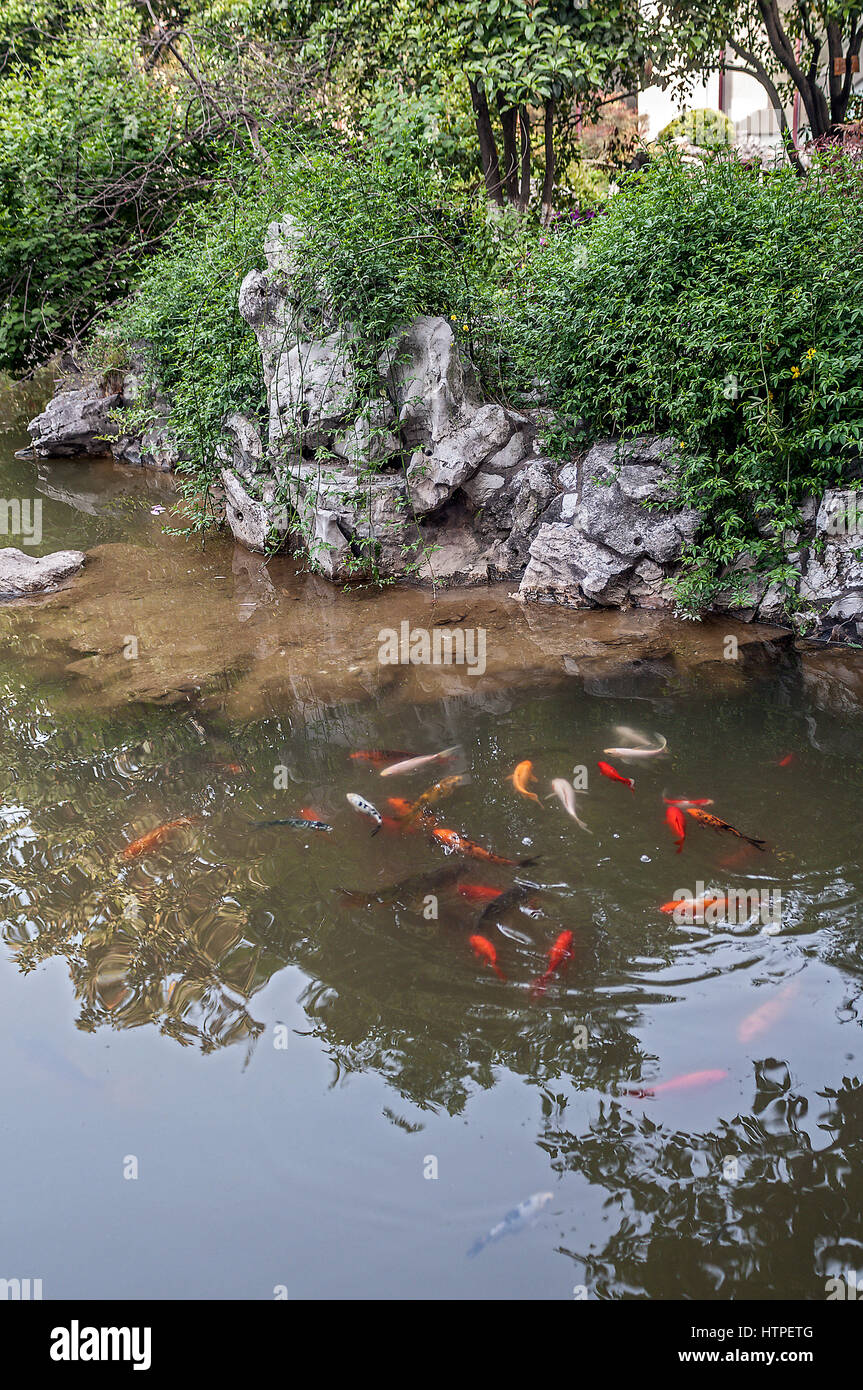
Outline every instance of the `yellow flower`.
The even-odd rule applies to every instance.
[[[773,393],[772,391],[768,391],[768,399],[772,401],[773,399]]]
[[[807,360],[811,361],[816,355],[816,351],[814,348],[810,348],[807,352],[806,355]]]
[[[468,331],[469,327],[468,323],[464,323],[462,327],[464,331]]]
[[[796,379],[800,376],[800,368],[796,366],[792,366],[791,371],[792,377]]]
[[[451,315],[450,318],[452,322],[456,321],[456,317],[455,315]]]

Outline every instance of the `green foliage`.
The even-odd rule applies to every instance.
[[[104,331],[109,346],[145,344],[149,378],[171,401],[171,424],[185,460],[181,472],[189,498],[208,487],[218,474],[215,453],[225,415],[239,409],[261,419],[265,413],[265,396],[259,351],[254,335],[237,311],[238,289],[245,274],[262,264],[264,235],[269,222],[283,213],[283,188],[270,171],[249,167],[234,170],[216,190],[210,203],[188,208],[162,250],[147,262],[136,291]],[[206,505],[196,516],[201,525],[206,521]],[[138,425],[148,423],[144,406]]]
[[[581,228],[562,227],[526,266],[520,285],[520,312],[509,325],[513,357],[543,380],[549,399],[565,420],[557,442],[562,451],[586,445],[603,435],[630,436],[652,431],[673,438],[679,462],[676,502],[701,508],[707,520],[696,553],[688,556],[680,589],[681,601],[696,609],[707,604],[725,567],[749,553],[761,569],[780,581],[788,569],[782,536],[799,521],[800,503],[834,481],[860,456],[863,442],[863,309],[858,296],[863,274],[863,187],[859,171],[841,158],[818,166],[804,182],[787,169],[761,181],[732,159],[716,155],[702,168],[684,167],[672,153],[653,162],[610,201],[606,215]]]
[[[4,302],[0,330],[0,365],[20,368],[86,328],[99,306],[127,289],[137,254],[165,227],[171,188],[196,176],[197,154],[193,147],[172,148],[171,128],[178,115],[170,87],[147,78],[137,53],[138,13],[130,0],[112,0],[68,15],[66,28],[51,42],[33,52],[28,63],[16,63],[0,83],[0,293]],[[161,148],[165,154],[161,163],[151,157]]]

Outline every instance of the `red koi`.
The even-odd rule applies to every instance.
[[[408,758],[414,755],[404,751],[375,749],[370,750],[350,752],[349,757],[353,760],[361,761],[376,765]]]
[[[794,753],[789,753],[778,760],[777,766],[782,767],[789,766],[794,760]]]
[[[548,953],[549,964],[547,970],[533,981],[531,988],[531,997],[536,998],[544,993],[549,982],[564,963],[571,958],[573,954],[572,950],[573,932],[565,931],[559,935]]]
[[[506,976],[502,973],[497,965],[497,956],[495,948],[486,938],[480,935],[472,935],[468,940],[477,958],[485,962],[502,981],[506,982]]]
[[[609,764],[602,761],[598,761],[597,766],[602,775],[610,780],[618,782],[628,786],[634,795],[635,779],[624,777]]]
[[[686,824],[681,808],[674,804],[668,804],[666,814],[666,821],[676,838],[677,850],[678,854],[682,852],[686,831]]]

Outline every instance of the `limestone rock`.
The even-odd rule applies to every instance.
[[[122,406],[122,395],[117,392],[102,396],[93,384],[74,390],[62,391],[51,400],[45,410],[27,425],[38,457],[103,456],[109,453],[109,440],[116,438],[120,431],[113,414]]]

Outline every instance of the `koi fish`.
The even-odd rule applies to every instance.
[[[502,897],[503,891],[483,884],[458,883],[457,888],[458,893],[469,901],[481,901],[486,902]]]
[[[545,993],[548,983],[557,971],[573,954],[571,948],[574,934],[570,931],[564,931],[559,935],[548,953],[549,964],[547,970],[533,981],[531,988],[531,997],[535,998]]]
[[[207,762],[208,766],[227,773],[231,775],[236,775],[245,774],[248,770],[244,764],[240,762],[225,761],[212,759]]]
[[[481,926],[487,922],[496,922],[512,906],[526,897],[531,890],[530,886],[525,884],[515,884],[492,901],[490,901],[478,918],[477,926]]]
[[[311,818],[299,817],[290,817],[288,818],[279,818],[254,821],[250,823],[255,829],[287,826],[286,827],[324,832],[331,832],[333,827],[323,821]]]
[[[469,943],[476,957],[488,964],[501,981],[506,982],[506,976],[502,973],[497,964],[497,953],[491,942],[481,935],[472,935],[469,939]]]
[[[799,992],[799,985],[793,981],[787,984],[772,998],[766,1001],[743,1019],[738,1028],[737,1037],[740,1042],[748,1043],[766,1031],[782,1017]]]
[[[714,804],[713,798],[670,798],[663,794],[663,800],[666,805],[676,805],[683,809],[691,807],[702,807]]]
[[[171,832],[182,827],[190,826],[201,822],[201,816],[184,816],[154,828],[126,845],[122,852],[122,859],[130,860],[150,851],[160,845]]]
[[[376,807],[359,794],[349,793],[346,798],[354,809],[373,820],[376,828],[371,832],[373,836],[377,834],[383,825],[383,817]]]
[[[728,823],[716,816],[706,812],[699,807],[685,807],[688,814],[701,824],[719,831],[725,831],[746,842],[756,848],[761,850],[765,849],[766,841],[747,836]]]
[[[387,768],[382,769],[380,775],[384,777],[405,774],[433,764],[450,762],[463,754],[460,746],[455,746],[440,752],[424,756],[410,757]]]
[[[672,803],[667,805],[666,816],[666,821],[676,838],[677,854],[682,852],[686,831],[686,824],[681,808]]]
[[[660,742],[660,746],[655,748],[647,747],[610,747],[603,750],[608,755],[630,759],[657,756],[665,752],[667,748],[667,741],[662,735],[654,735]]]
[[[720,910],[728,907],[728,897],[705,897],[697,899],[683,898],[673,900],[662,905],[660,911],[667,914],[678,913],[683,916],[703,918],[705,913],[710,909],[715,909],[713,921]]]
[[[552,1192],[541,1192],[532,1195],[507,1213],[505,1217],[486,1234],[478,1239],[467,1252],[468,1258],[473,1258],[489,1244],[493,1243],[508,1235],[517,1234],[533,1223],[542,1211],[553,1199]]]
[[[571,782],[564,778],[554,778],[551,784],[553,789],[552,794],[558,797],[567,813],[572,817],[581,828],[589,833],[588,828],[577,814],[575,792]]]
[[[393,762],[410,758],[412,755],[407,751],[374,749],[374,750],[355,751],[348,754],[352,760],[365,762],[376,765],[388,762]]]
[[[410,815],[414,804],[405,798],[397,797],[388,797],[387,800],[389,805],[396,813],[401,818],[405,818]]]
[[[492,863],[518,867],[527,867],[533,865],[538,861],[534,858],[527,858],[519,860],[513,860],[498,855],[467,839],[454,830],[439,828],[432,829],[432,835],[449,850]]]
[[[742,847],[731,853],[722,857],[718,861],[719,866],[726,868],[737,868],[747,863],[754,858],[754,847],[745,843]]]
[[[533,771],[532,761],[524,760],[517,765],[513,773],[508,776],[506,780],[511,780],[515,788],[520,794],[541,804],[538,796],[528,789],[528,783],[537,781]]]
[[[641,732],[626,726],[614,726],[614,733],[631,743],[637,744],[640,748],[650,748],[650,739]]]
[[[794,760],[794,753],[789,753],[778,760],[776,765],[780,767],[785,767],[790,765]]]
[[[422,794],[410,808],[407,817],[413,820],[423,813],[424,809],[449,795],[459,787],[469,783],[471,777],[467,774],[455,774],[441,780]]]
[[[690,1090],[700,1086],[714,1084],[726,1079],[729,1074],[727,1070],[712,1069],[685,1074],[653,1086],[626,1091],[626,1094],[639,1099],[650,1098],[666,1093]]]
[[[628,786],[634,795],[634,790],[635,782],[633,778],[628,778],[624,777],[619,773],[609,764],[602,761],[598,761],[597,766],[601,774],[610,780],[618,782]]]
[[[386,887],[370,893],[352,890],[341,890],[347,902],[368,905],[375,903],[405,902],[423,895],[428,890],[445,886],[459,877],[463,870],[462,865],[450,864],[432,870],[410,876]]]

